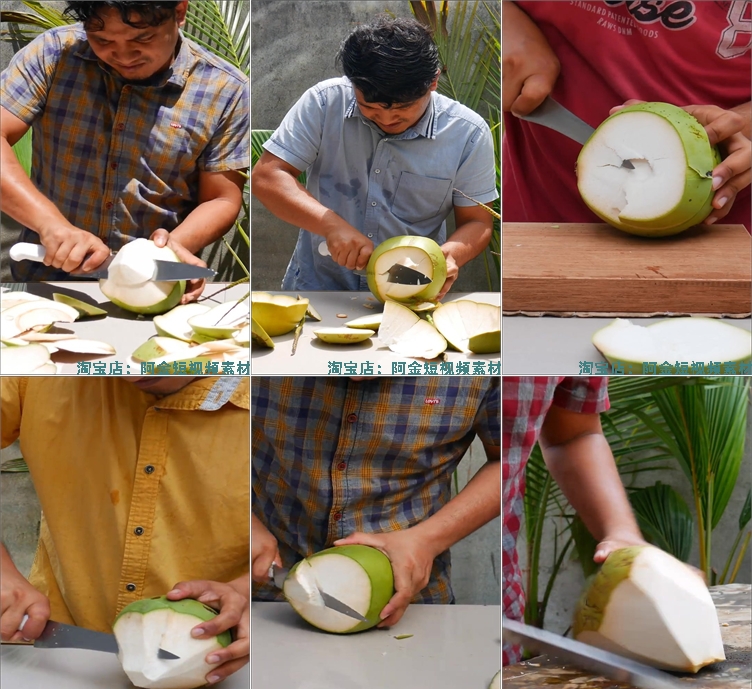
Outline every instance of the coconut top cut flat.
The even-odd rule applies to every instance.
[[[606,119],[597,129],[582,149],[577,162],[578,187],[584,201],[598,216],[619,229],[646,236],[664,236],[678,233],[702,221],[710,213],[712,197],[712,170],[721,161],[717,149],[711,146],[705,129],[695,118],[681,108],[665,103],[643,103],[624,108]],[[623,160],[630,161],[634,169],[622,166]]]

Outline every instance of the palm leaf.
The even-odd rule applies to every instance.
[[[32,130],[30,127],[25,134],[13,145],[13,150],[18,160],[25,172],[27,176],[31,177],[32,153]]]
[[[183,31],[186,36],[208,50],[221,57],[248,75],[250,74],[250,21],[249,2],[245,0],[194,0],[188,4],[185,24]]]

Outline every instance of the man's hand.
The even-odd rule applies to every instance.
[[[326,230],[325,236],[327,245],[332,258],[337,264],[350,270],[363,269],[367,266],[370,257],[373,251],[373,242],[347,222],[332,214],[331,220],[337,221],[333,227]]]
[[[362,544],[376,548],[385,554],[391,561],[394,577],[395,594],[380,614],[382,621],[377,627],[391,627],[400,620],[414,595],[421,591],[428,584],[435,555],[429,544],[415,535],[411,529],[387,533],[371,534],[356,532],[346,538],[335,541],[334,546]]]
[[[459,267],[457,263],[454,259],[451,254],[445,252],[447,272],[446,280],[442,289],[435,299],[437,302],[441,300],[451,288],[458,277],[459,273]]]
[[[260,583],[269,583],[269,578],[268,574],[270,566],[274,563],[282,565],[276,538],[270,532],[266,527],[256,516],[252,514],[251,519],[252,528],[251,535],[251,543],[252,547],[251,556],[251,571],[253,580]]]
[[[10,557],[3,553],[3,565],[0,577],[0,638],[4,641],[18,642],[34,640],[40,636],[50,616],[50,604],[48,598],[32,586],[20,573],[10,561]],[[25,614],[29,616],[22,631],[17,631]]]
[[[560,63],[550,46],[538,27],[521,9],[511,2],[503,2],[502,37],[503,54],[502,65],[503,110],[518,115],[526,115],[535,109],[551,92],[560,72]]]
[[[193,254],[187,249],[165,229],[159,228],[150,237],[157,247],[162,247],[167,246],[175,252],[181,262],[201,267],[207,267],[207,264]],[[205,279],[187,280],[186,290],[181,300],[180,304],[185,304],[196,300],[201,294],[206,283]]]
[[[180,600],[186,598],[192,598],[219,610],[219,614],[210,621],[202,622],[191,630],[191,635],[198,639],[208,639],[234,627],[233,642],[227,647],[213,652],[206,657],[206,663],[222,663],[210,671],[206,678],[207,683],[214,684],[228,677],[249,662],[250,644],[250,607],[248,594],[244,595],[235,587],[230,584],[210,581],[198,580],[177,583],[167,595],[168,600]]]
[[[99,237],[89,232],[79,229],[67,222],[56,222],[48,226],[40,227],[38,232],[40,240],[46,251],[44,264],[70,273],[74,271],[85,277],[86,273],[96,270],[110,255],[110,250]]]
[[[630,546],[640,546],[648,544],[639,533],[634,533],[626,532],[622,534],[612,534],[607,536],[598,544],[593,560],[597,563],[602,563],[613,551]]]
[[[711,225],[728,214],[739,191],[750,185],[752,160],[752,143],[742,132],[749,124],[740,114],[714,105],[689,105],[682,108],[695,117],[704,127],[708,135],[711,145],[718,145],[721,151],[723,160],[712,172],[715,194],[712,202],[713,210],[702,224]],[[622,105],[611,109],[610,114],[626,106],[644,102],[637,100],[628,100]]]

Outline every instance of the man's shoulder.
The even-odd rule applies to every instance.
[[[354,97],[354,92],[351,83],[347,77],[336,77],[321,81],[311,87],[308,91],[313,94],[324,97],[326,101],[341,99],[348,102]]]
[[[23,54],[24,51],[33,52],[35,48],[39,48],[43,45],[45,53],[70,54],[78,53],[88,46],[85,32],[80,24],[72,24],[52,28],[45,31],[38,36],[29,44],[25,48],[20,50],[18,54]]]
[[[481,129],[485,129],[489,126],[480,115],[472,109],[453,99],[435,92],[434,97],[434,106],[437,114],[444,117],[449,120],[454,120],[466,123],[468,127],[474,130]]]
[[[205,69],[211,72],[215,72],[217,77],[222,84],[235,84],[244,88],[249,84],[249,77],[241,70],[214,53],[204,48],[187,37],[183,36],[183,40],[197,63],[202,65]]]

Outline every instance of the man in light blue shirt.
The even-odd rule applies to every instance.
[[[422,235],[438,241],[447,260],[447,279],[440,299],[456,279],[460,267],[482,252],[491,238],[492,216],[483,208],[464,198],[456,189],[484,204],[497,198],[492,136],[484,120],[474,111],[436,92],[440,69],[437,49],[427,29],[413,19],[381,18],[355,29],[343,42],[338,57],[346,77],[326,80],[309,89],[296,103],[269,140],[253,172],[252,191],[278,218],[302,228],[282,285],[283,290],[368,290],[366,279],[351,271],[365,268],[374,246],[395,235]],[[454,211],[456,231],[447,240],[445,218]],[[308,174],[305,187],[296,180],[303,169]]]

